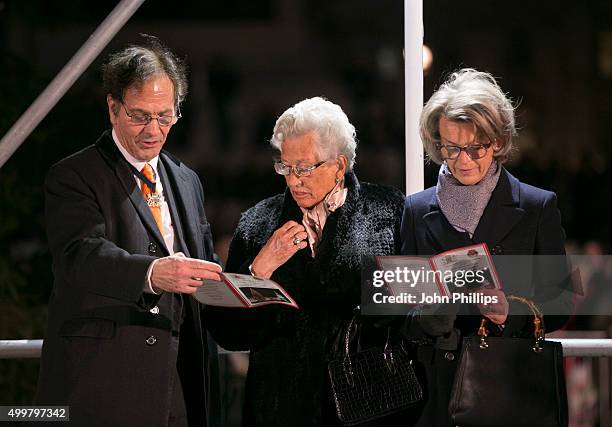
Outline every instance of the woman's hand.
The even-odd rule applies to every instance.
[[[307,235],[304,226],[294,221],[289,221],[276,230],[257,255],[251,265],[251,271],[255,276],[263,278],[270,278],[273,272],[287,261],[298,251],[307,247]]]
[[[485,304],[476,304],[483,315],[494,323],[502,325],[506,321],[509,310],[509,305],[504,293],[502,290],[494,288],[482,288],[477,291],[480,292],[484,295],[487,296],[497,297],[497,303],[484,305]]]

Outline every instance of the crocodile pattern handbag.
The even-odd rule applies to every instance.
[[[344,346],[342,354],[329,362],[328,367],[332,391],[338,417],[342,424],[349,426],[372,420],[405,410],[422,400],[423,396],[422,388],[413,370],[411,358],[401,343],[391,345],[389,329],[385,346],[350,353],[350,340],[351,332],[357,321],[354,316],[347,328],[344,338]]]

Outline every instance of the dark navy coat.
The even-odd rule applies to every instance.
[[[505,293],[528,297],[544,308],[549,306],[553,314],[568,313],[571,309],[571,294],[567,288],[567,282],[557,278],[567,278],[564,243],[565,236],[555,194],[523,183],[502,168],[499,180],[484,211],[472,238],[466,233],[456,230],[448,221],[438,204],[434,187],[406,197],[401,229],[402,255],[434,255],[448,250],[483,242],[488,245],[503,283]],[[453,329],[444,337],[427,336],[419,327],[420,322],[427,322],[427,319],[412,320],[407,327],[407,335],[414,339],[428,338],[433,344],[422,345],[419,351],[419,369],[426,391],[426,400],[416,417],[415,425],[421,427],[451,426],[448,414],[448,403],[459,356],[461,337],[476,333],[481,315],[475,306],[461,307],[460,315],[449,327]],[[509,316],[503,335],[528,335],[533,333],[529,317],[521,315]],[[567,321],[568,315],[545,316],[545,324],[547,332],[557,329]],[[510,303],[510,313],[527,313],[517,305]],[[560,255],[555,257],[526,257],[529,255]],[[445,345],[437,345],[444,340]],[[521,255],[511,257],[505,255]]]

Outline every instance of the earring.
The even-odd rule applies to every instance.
[[[337,185],[340,181],[340,178],[337,178],[336,176],[335,182]]]

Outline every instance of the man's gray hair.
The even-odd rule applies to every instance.
[[[187,85],[186,68],[184,62],[175,55],[166,47],[156,37],[142,34],[145,41],[139,45],[131,45],[124,49],[110,55],[107,61],[102,67],[103,82],[105,91],[118,101],[122,101],[126,90],[132,86],[139,86],[154,76],[162,74],[166,75],[173,83],[175,106],[178,110],[187,93],[188,83]]]
[[[355,127],[350,123],[348,118],[340,106],[321,97],[316,97],[303,100],[288,109],[276,120],[270,144],[280,151],[283,142],[287,139],[302,136],[313,131],[318,135],[317,142],[320,154],[330,158],[339,155],[344,155],[348,161],[347,170],[351,171],[355,162],[357,144]]]
[[[420,119],[420,135],[425,149],[430,159],[436,163],[441,164],[443,160],[437,145],[440,144],[439,119],[443,117],[451,121],[473,123],[478,137],[498,144],[499,150],[494,152],[494,157],[502,163],[506,160],[513,147],[512,138],[516,135],[514,107],[511,101],[503,92],[493,76],[488,73],[466,68],[453,73],[439,89],[435,92],[424,106]]]

